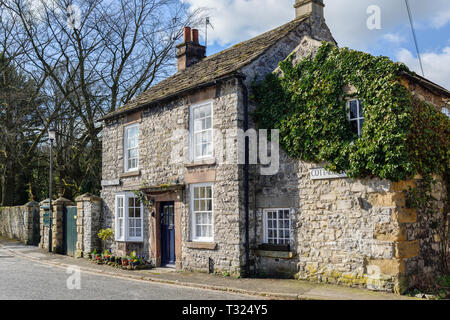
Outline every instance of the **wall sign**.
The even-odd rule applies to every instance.
[[[44,215],[43,213],[43,222],[44,226],[49,226],[50,224],[50,216],[48,211],[45,211]]]
[[[310,169],[310,176],[311,180],[319,180],[332,179],[345,178],[347,177],[346,173],[337,173],[325,170],[324,168],[313,168],[315,169]]]
[[[113,180],[102,180],[101,183],[102,187],[111,186],[119,186],[120,184],[120,179],[117,179]]]

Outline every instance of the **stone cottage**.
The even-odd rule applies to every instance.
[[[295,6],[296,18],[287,24],[211,56],[205,57],[206,48],[199,43],[198,31],[185,28],[183,43],[177,46],[178,72],[145,92],[126,105],[103,118],[103,176],[101,196],[103,200],[102,226],[115,229],[115,240],[111,248],[122,255],[135,251],[152,261],[155,265],[195,271],[228,273],[234,275],[265,274],[365,286],[381,290],[393,290],[403,275],[434,267],[424,264],[419,241],[414,236],[418,220],[417,213],[404,207],[403,189],[413,182],[394,183],[377,179],[353,180],[325,171],[317,165],[291,159],[280,149],[279,172],[273,175],[262,175],[241,158],[249,158],[252,148],[247,143],[244,156],[240,150],[240,133],[254,126],[248,112],[255,108],[250,99],[252,82],[263,78],[277,68],[279,62],[294,53],[298,59],[315,52],[323,41],[336,43],[324,20],[322,0],[297,0]],[[440,108],[448,106],[450,92],[423,78],[405,75],[404,82],[415,93]],[[440,198],[446,196],[442,184],[437,192]]]

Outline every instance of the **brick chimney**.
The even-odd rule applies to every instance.
[[[206,55],[206,47],[199,44],[199,33],[197,29],[192,29],[192,31],[190,27],[184,27],[184,40],[182,44],[177,45],[178,72],[184,70],[190,66],[202,60]]]
[[[294,7],[296,11],[296,18],[299,18],[304,16],[309,15],[317,16],[323,19],[324,17],[324,6],[323,0],[296,0]]]

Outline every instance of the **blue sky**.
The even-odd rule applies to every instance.
[[[344,46],[378,55],[389,56],[392,60],[403,62],[416,72],[421,74],[404,0],[324,0],[325,6],[325,19],[340,47]],[[294,0],[183,0],[192,9],[203,8],[207,10],[214,28],[209,30],[209,40],[208,55],[215,53],[241,41],[249,39],[292,20],[295,14],[293,8]],[[415,24],[419,46],[423,60],[425,76],[431,80],[445,87],[450,90],[450,0],[409,0]],[[380,8],[381,29],[368,29],[367,20],[372,17],[373,11],[367,12],[368,8],[374,5]],[[205,30],[200,30],[202,37]]]

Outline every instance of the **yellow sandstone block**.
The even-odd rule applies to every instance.
[[[419,243],[418,239],[413,241],[405,241],[399,242],[395,244],[395,252],[396,258],[410,258],[415,257],[419,255]]]

